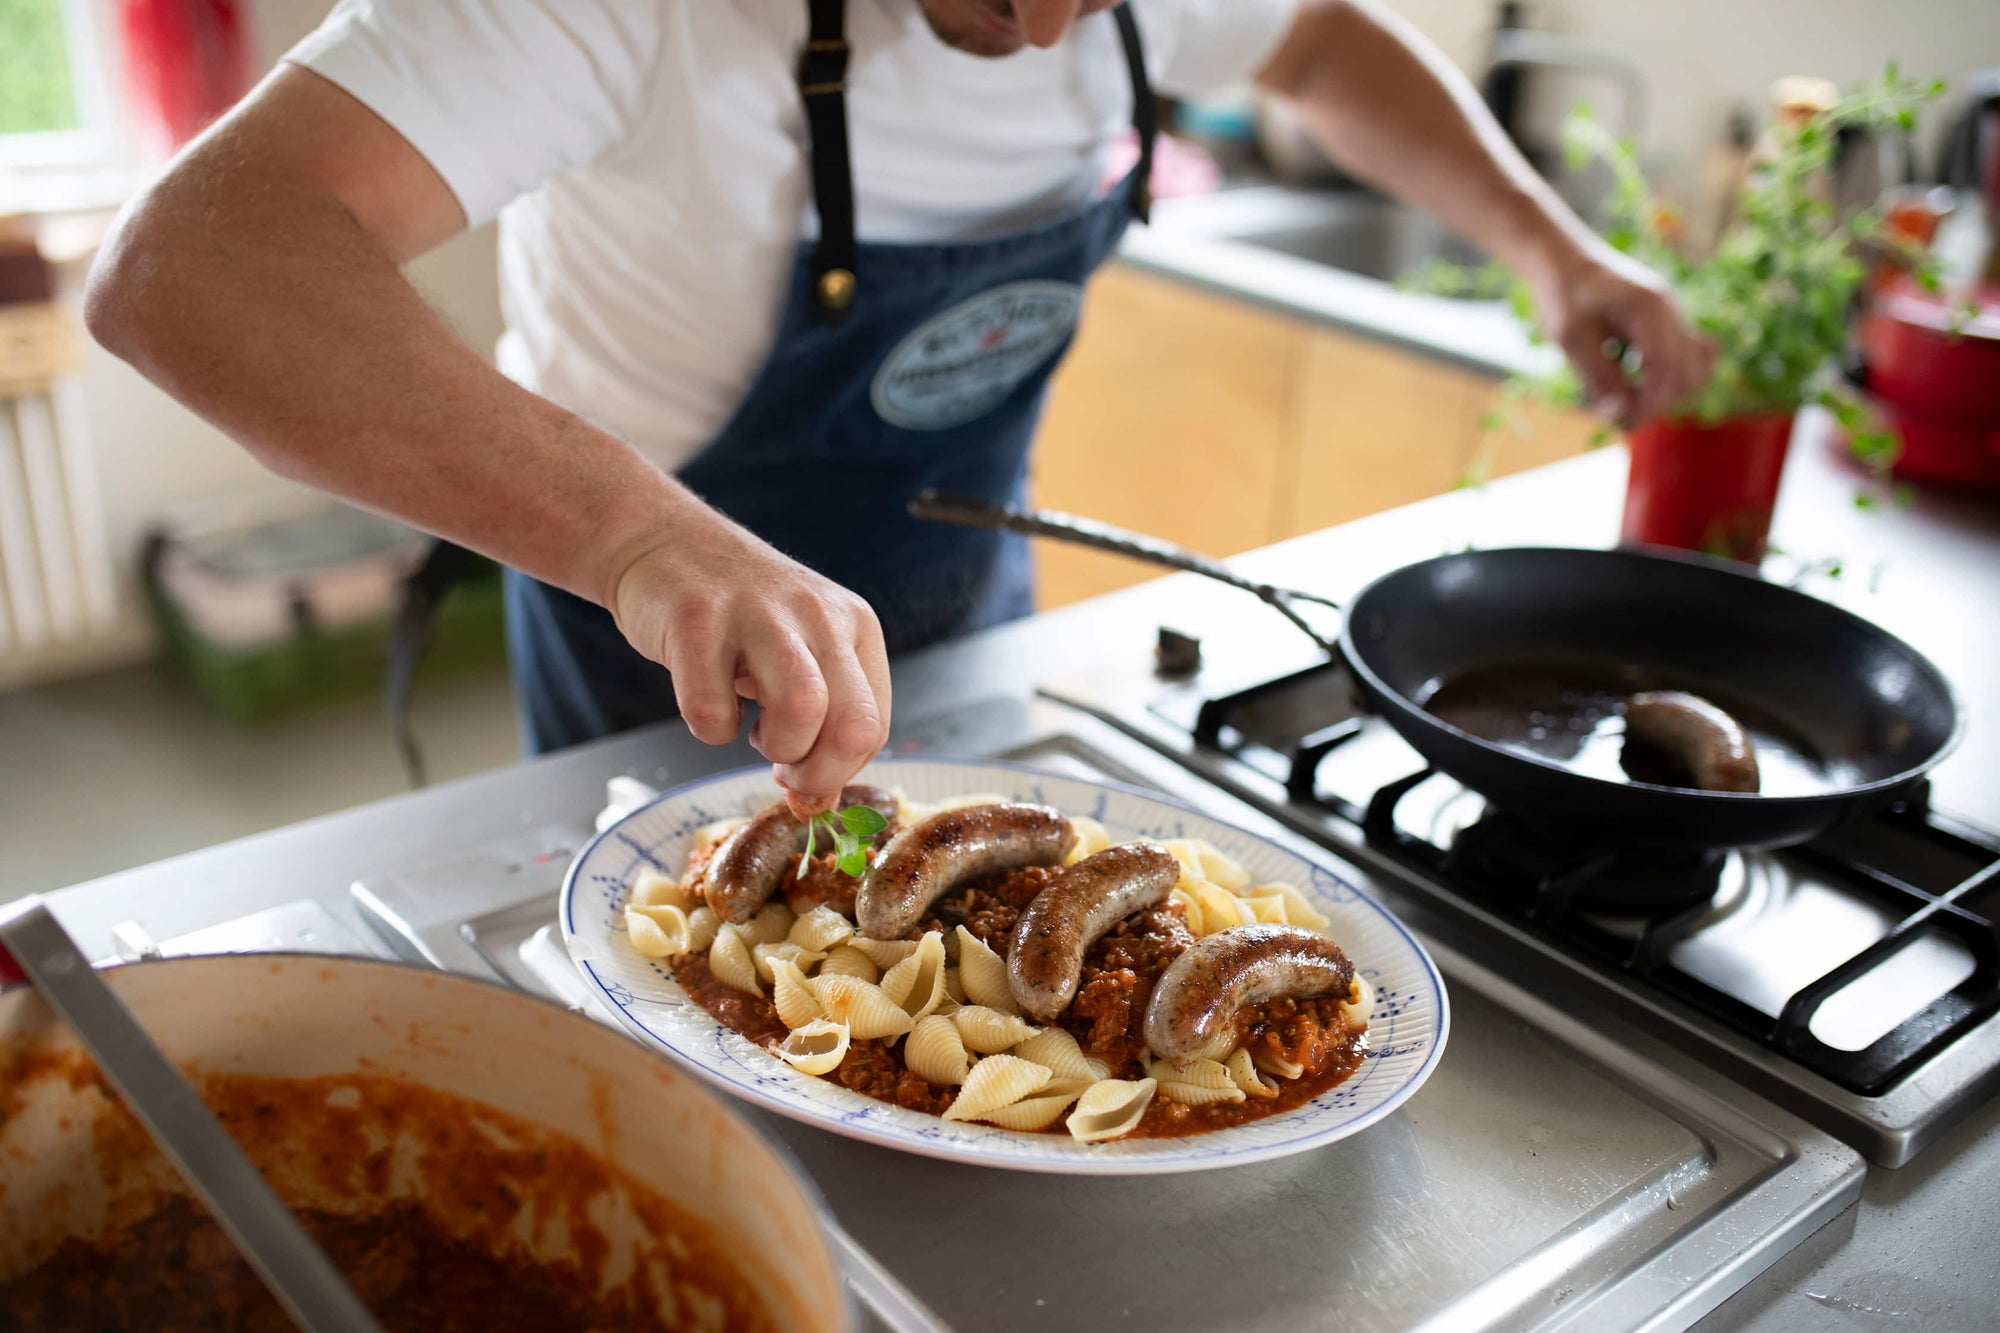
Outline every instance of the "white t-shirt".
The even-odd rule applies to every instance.
[[[504,373],[628,441],[666,469],[680,465],[722,428],[767,356],[801,235],[814,235],[806,130],[793,70],[807,29],[805,0],[346,0],[287,57],[338,84],[386,120],[440,172],[474,225],[499,216],[501,297],[507,326],[497,352]],[[914,0],[850,0],[848,110],[859,236],[866,241],[964,241],[1014,230],[1087,203],[1100,185],[1110,146],[1131,121],[1130,82],[1111,14],[1082,18],[1058,47],[993,59],[960,54],[935,38]],[[1298,0],[1136,0],[1150,72],[1160,92],[1189,96],[1244,79],[1268,61],[1288,26]]]

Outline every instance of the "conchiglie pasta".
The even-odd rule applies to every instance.
[[[1006,1106],[985,1113],[979,1118],[998,1127],[1027,1132],[1039,1131],[1051,1124],[1072,1104],[1089,1085],[1088,1080],[1052,1080],[1037,1093]]]
[[[1158,1094],[1165,1099],[1187,1105],[1201,1105],[1219,1102],[1243,1102],[1246,1096],[1225,1065],[1210,1059],[1187,1059],[1183,1060],[1155,1060],[1148,1071],[1158,1080]]]
[[[714,821],[698,828],[693,835],[693,846],[695,850],[703,850],[717,843],[748,821],[748,816],[735,816]]]
[[[936,1010],[945,998],[946,957],[941,932],[931,931],[924,935],[913,952],[885,972],[880,983],[882,989],[914,1019],[923,1017]]]
[[[1098,1142],[1122,1137],[1138,1125],[1157,1090],[1157,1080],[1148,1078],[1135,1081],[1105,1080],[1094,1083],[1082,1093],[1075,1109],[1068,1118],[1067,1126],[1073,1138],[1080,1142]]]
[[[1303,1075],[1305,1066],[1278,1054],[1267,1047],[1261,1045],[1251,1052],[1252,1064],[1260,1071],[1283,1080],[1295,1080]]]
[[[1178,884],[1170,891],[1169,904],[1178,903],[1182,907],[1185,923],[1191,934],[1199,938],[1207,933],[1200,903],[1191,890]]]
[[[917,941],[901,940],[875,940],[857,933],[846,942],[871,960],[880,969],[887,970],[916,952],[918,945]]]
[[[1267,893],[1250,896],[1239,896],[1238,901],[1257,923],[1290,924],[1286,898],[1282,894]]]
[[[966,1002],[1012,1014],[1020,1014],[1020,1008],[1012,993],[1008,980],[1007,965],[999,954],[961,925],[955,929],[958,957],[958,976]]]
[[[745,940],[739,927],[726,923],[719,926],[708,954],[709,967],[716,979],[726,985],[750,994],[761,995],[762,989],[751,947]]]
[[[1030,1038],[1037,1030],[1020,1017],[982,1006],[968,1005],[959,1008],[951,1016],[967,1048],[980,1053],[996,1053],[1004,1051]]]
[[[795,921],[794,913],[784,903],[772,901],[760,908],[750,921],[739,926],[749,944],[775,944],[785,940]]]
[[[797,1028],[827,1016],[809,980],[794,962],[784,959],[777,959],[772,961],[773,985],[772,999],[780,1019],[789,1028]]]
[[[1224,929],[1252,923],[1242,902],[1233,895],[1206,881],[1194,881],[1191,890],[1201,907],[1203,919],[1203,935],[1212,934]]]
[[[1358,971],[1354,977],[1349,1001],[1342,1005],[1342,1015],[1350,1030],[1357,1031],[1367,1028],[1375,1003],[1375,993],[1373,987]]]
[[[631,886],[629,905],[643,907],[671,905],[686,911],[701,903],[700,894],[689,891],[677,880],[655,869],[641,870]]]
[[[1215,1061],[1221,1061],[1235,1048],[1239,1039],[1239,1035],[1234,1025],[1224,1025],[1201,1046],[1193,1052],[1191,1058]]]
[[[944,1111],[944,1118],[952,1120],[984,1119],[991,1112],[1013,1104],[1038,1091],[1051,1080],[1051,1073],[1044,1067],[1006,1055],[994,1055],[975,1063],[951,1106]]]
[[[1225,1065],[1232,1079],[1248,1098],[1261,1099],[1276,1098],[1279,1090],[1255,1068],[1248,1050],[1240,1048],[1230,1055]]]
[[[837,975],[815,977],[812,982],[815,996],[830,1019],[846,1024],[856,1039],[875,1039],[892,1037],[911,1031],[913,1024],[911,1017],[878,986],[853,977]]]
[[[1108,1076],[1109,1068],[1106,1062],[1086,1055],[1073,1035],[1061,1028],[1047,1028],[1039,1030],[1009,1050],[1010,1054],[1044,1066],[1058,1079],[1100,1081]]]
[[[719,915],[706,905],[700,905],[688,913],[689,952],[707,952],[712,946],[721,922]]]
[[[829,1073],[840,1064],[850,1047],[850,1034],[845,1025],[820,1018],[793,1030],[780,1042],[771,1048],[776,1055],[801,1072],[817,1076]]]
[[[1324,933],[1332,922],[1301,889],[1289,884],[1273,884],[1259,887],[1252,891],[1255,896],[1275,893],[1285,898],[1288,923]]]
[[[879,979],[880,973],[874,962],[864,953],[848,944],[843,944],[832,949],[816,971],[818,976],[847,975],[872,983]]]
[[[673,957],[689,951],[691,947],[687,916],[677,905],[627,907],[626,918],[628,936],[635,949],[644,956],[655,958]]]
[[[932,1015],[919,1020],[904,1043],[903,1054],[905,1063],[910,1070],[932,1083],[948,1085],[963,1084],[970,1069],[969,1055],[955,1024],[948,1018]]]
[[[1112,845],[1110,837],[1104,826],[1098,820],[1085,816],[1070,816],[1069,820],[1077,836],[1076,844],[1064,859],[1064,865],[1071,865]]]
[[[820,905],[797,917],[786,936],[787,940],[808,950],[824,953],[848,940],[854,933],[854,924],[829,906]]]
[[[803,971],[810,970],[822,961],[825,954],[807,949],[788,940],[773,944],[758,943],[752,947],[753,960],[760,978],[765,984],[773,981],[772,966],[774,960],[781,959],[794,963]]]

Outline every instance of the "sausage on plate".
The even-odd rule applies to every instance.
[[[1126,916],[1164,901],[1180,876],[1180,865],[1167,850],[1149,842],[1110,847],[1070,866],[1043,888],[1024,910],[1015,927],[1007,960],[1009,988],[1023,1009],[1036,1020],[1051,1022],[1071,1003],[1079,986],[1085,953],[1089,947]]]
[[[1153,990],[1145,1018],[1145,1040],[1155,1054],[1170,1059],[1194,1058],[1210,1047],[1220,1033],[1239,1024],[1245,1009],[1280,998],[1305,999],[1352,992],[1354,965],[1330,938],[1301,927],[1277,924],[1256,924],[1231,927],[1201,938],[1168,966]]]
[[[779,887],[794,858],[804,851],[808,829],[782,800],[754,816],[726,836],[703,870],[701,888],[704,899],[726,922],[748,922]],[[837,806],[842,809],[864,804],[891,821],[897,816],[898,802],[894,795],[874,786],[852,785],[842,790]]]
[[[972,878],[1027,866],[1059,864],[1075,844],[1077,834],[1067,819],[1050,807],[1023,803],[1001,803],[951,809],[899,831],[884,847],[864,875],[856,897],[856,920],[862,935],[883,940],[903,937],[939,897]]]

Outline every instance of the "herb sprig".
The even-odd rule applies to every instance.
[[[874,837],[887,827],[888,820],[877,811],[865,805],[857,805],[838,812],[822,812],[807,821],[807,840],[801,864],[809,862],[814,853],[816,831],[822,826],[832,838],[838,868],[850,877],[861,877],[867,866],[864,850]]]

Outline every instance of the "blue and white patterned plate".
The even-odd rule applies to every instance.
[[[633,1034],[723,1090],[767,1110],[844,1135],[927,1156],[1008,1169],[1105,1175],[1176,1172],[1248,1163],[1314,1148],[1358,1132],[1392,1113],[1423,1084],[1442,1053],[1449,1027],[1444,982],[1426,952],[1405,927],[1337,870],[1159,796],[1002,762],[884,758],[858,777],[924,803],[979,792],[1038,802],[1102,821],[1115,842],[1140,838],[1203,838],[1243,865],[1257,883],[1287,882],[1300,887],[1332,921],[1329,930],[1377,991],[1367,1059],[1350,1079],[1290,1113],[1189,1137],[1081,1144],[1062,1134],[1024,1133],[943,1119],[872,1099],[823,1079],[803,1075],[718,1023],[689,999],[666,967],[631,948],[622,920],[629,882],[646,866],[677,874],[685,863],[695,830],[712,821],[761,809],[779,796],[766,767],[720,775],[671,790],[605,830],[579,853],[562,886],[561,923],[568,949],[590,988]]]

